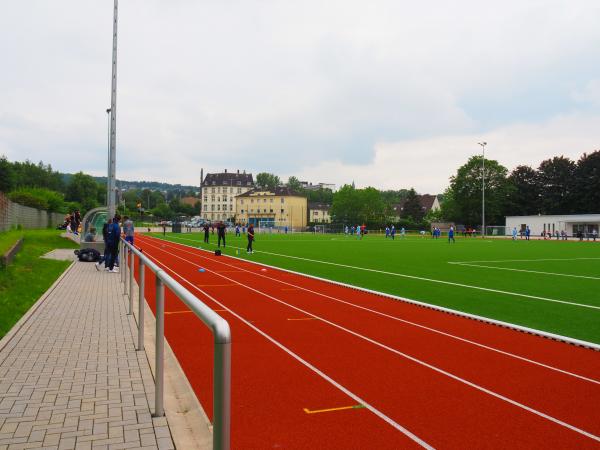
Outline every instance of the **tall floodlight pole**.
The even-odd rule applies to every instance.
[[[107,200],[108,216],[110,218],[114,217],[115,212],[116,194],[116,119],[117,115],[116,106],[117,74],[117,35],[118,13],[118,0],[114,0],[113,38],[112,57],[112,69],[111,92],[111,113],[109,165],[108,178],[108,196]]]
[[[487,144],[487,142],[481,142],[477,143],[482,147],[482,156],[483,154],[482,163],[482,238],[486,237],[485,236],[485,147]]]
[[[108,200],[110,196],[110,184],[109,180],[110,168],[110,152],[111,144],[110,146],[111,126],[110,122],[111,120],[110,116],[111,108],[106,109],[107,117],[107,169],[106,192],[106,200],[108,205]]]

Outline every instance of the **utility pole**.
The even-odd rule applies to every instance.
[[[482,238],[485,238],[485,147],[487,144],[487,142],[480,142],[478,143],[482,148],[483,155],[482,162]]]
[[[112,218],[115,214],[116,192],[116,121],[117,113],[116,104],[117,82],[117,35],[118,13],[118,0],[114,0],[113,38],[112,55],[112,68],[111,91],[111,102],[110,143],[109,162],[108,185],[108,196],[107,200],[108,218]]]

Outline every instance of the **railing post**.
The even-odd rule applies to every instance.
[[[123,294],[126,295],[127,293],[127,276],[128,264],[127,266],[128,260],[128,253],[129,251],[127,245],[123,244],[124,246],[124,253],[121,258],[120,263],[122,267],[122,273],[124,286],[123,287]]]
[[[129,279],[129,315],[133,314],[133,290],[134,272],[135,256],[134,252],[130,249],[130,256]]]
[[[213,371],[214,375],[213,422],[213,450],[229,450],[230,446],[230,414],[231,392],[231,343],[215,343],[214,350],[214,367]]]
[[[163,398],[164,366],[164,286],[163,282],[159,277],[157,271],[156,278],[156,356],[155,367],[156,371],[155,386],[155,417],[160,417],[164,415]]]
[[[145,265],[142,258],[140,258],[139,263],[139,280],[138,284],[139,288],[139,299],[138,322],[138,350],[144,350],[144,321],[145,319],[144,308],[145,274]]]
[[[125,275],[125,268],[123,265],[123,261],[126,250],[126,248],[123,242],[124,241],[120,241],[121,250],[119,253],[119,264],[120,272],[121,282],[125,283],[124,273]]]

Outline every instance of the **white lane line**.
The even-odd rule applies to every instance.
[[[525,294],[483,287],[428,278],[368,268],[361,267],[338,263],[282,254],[264,251],[253,251],[256,253],[262,253],[287,258],[301,260],[335,266],[394,276],[441,284],[456,286],[469,289],[474,289],[483,291],[503,294],[508,295],[549,302],[569,305],[592,309],[600,310],[600,306],[596,306],[561,300],[544,297]],[[172,239],[177,239],[196,242],[199,241],[182,238],[174,238]],[[234,246],[233,248],[240,248]]]
[[[418,444],[424,448],[434,450],[434,447],[429,444],[373,406],[364,399],[355,394],[313,365],[263,331],[216,299],[203,290],[199,288],[155,257],[146,253],[144,254],[152,259],[160,266],[163,267],[177,277],[187,284],[193,289],[200,292],[206,297],[227,311],[242,322],[305,366],[339,390],[347,395],[358,403],[363,405],[374,414]],[[160,251],[165,251],[154,246],[149,244]]]
[[[571,274],[559,273],[540,271],[521,269],[501,267],[478,264],[459,263],[455,262],[449,262],[449,264],[460,266],[467,266],[472,267],[493,269],[511,271],[530,273],[540,274],[554,276],[559,276],[577,278],[596,280],[600,280],[600,277],[577,275]]]
[[[220,274],[207,269],[207,271],[214,273],[219,276],[283,305],[287,306],[308,316],[314,317],[332,326],[358,338],[366,341],[397,355],[423,366],[482,392],[511,404],[573,431],[596,441],[600,442],[600,437],[561,420],[518,402],[498,393],[453,374],[426,362],[395,349],[351,330],[328,320],[322,317],[285,302],[275,297]],[[148,244],[161,252],[166,253],[195,266],[200,267],[199,265],[192,263],[188,260],[154,245]]]
[[[203,259],[208,260],[230,267],[235,267],[237,271],[250,273],[256,276],[274,281],[307,292],[344,304],[384,317],[404,323],[470,344],[529,363],[589,382],[600,385],[600,380],[596,380],[524,357],[461,337],[414,322],[410,321],[372,309],[341,299],[316,291],[266,275],[248,270],[237,266],[213,259],[191,251],[181,250],[183,252]],[[200,249],[192,247],[188,247],[197,251]],[[221,271],[215,271],[218,273],[224,273]],[[174,245],[183,245],[178,243]]]
[[[460,261],[449,261],[450,264],[475,263],[492,263],[515,262],[527,262],[550,261],[566,261],[589,260],[600,260],[600,257],[577,257],[573,258],[551,258],[529,259],[516,259],[494,260],[482,260]]]

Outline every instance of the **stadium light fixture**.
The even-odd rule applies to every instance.
[[[485,147],[488,143],[484,141],[485,142],[477,142],[482,148],[482,238],[485,238]]]

